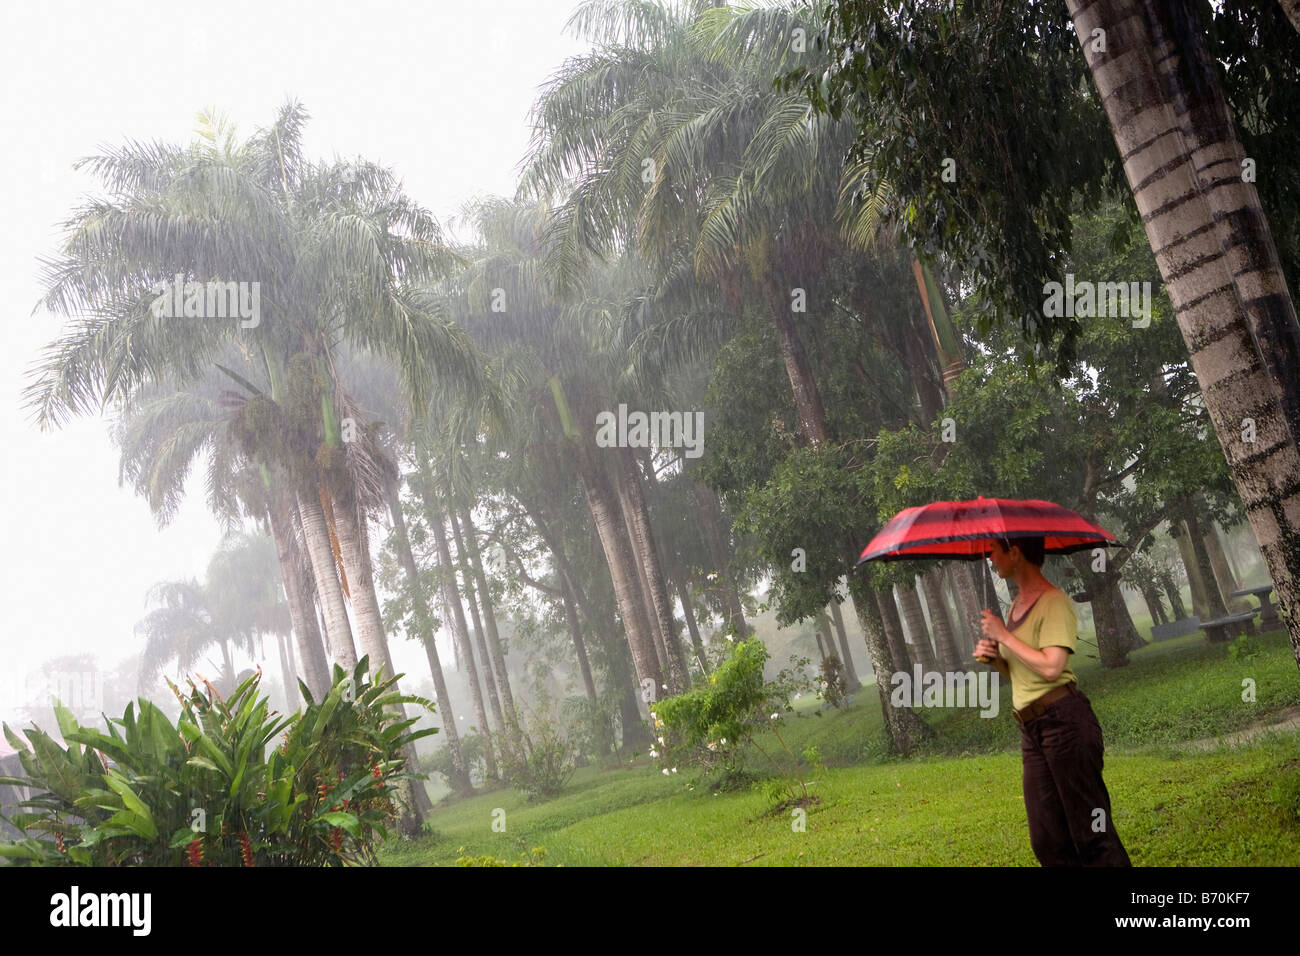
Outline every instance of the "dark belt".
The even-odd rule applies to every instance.
[[[1042,716],[1050,705],[1066,696],[1077,692],[1076,683],[1072,682],[1049,691],[1033,701],[1023,709],[1013,710],[1013,715],[1019,724],[1023,725],[1030,721]]]

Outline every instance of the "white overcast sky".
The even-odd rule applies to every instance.
[[[411,196],[445,220],[477,193],[511,194],[528,138],[527,115],[539,85],[582,45],[563,29],[578,0],[490,0],[484,3],[248,0],[42,3],[5,4],[0,17],[0,108],[4,132],[0,148],[0,300],[6,308],[7,347],[0,351],[0,492],[2,626],[0,630],[0,718],[13,707],[12,684],[50,656],[90,651],[107,667],[137,649],[132,626],[145,613],[144,594],[154,581],[202,575],[220,532],[203,507],[201,479],[177,521],[160,533],[143,501],[118,485],[116,456],[102,419],[83,419],[47,435],[37,431],[19,401],[27,369],[57,331],[58,319],[32,310],[39,295],[37,258],[54,252],[61,222],[96,184],[87,174],[72,171],[74,160],[126,139],[188,142],[199,110],[212,105],[227,113],[243,136],[270,122],[288,96],[301,100],[312,116],[305,135],[306,153],[315,158],[363,156],[394,168]],[[392,642],[398,668],[421,677],[423,654],[408,641]]]

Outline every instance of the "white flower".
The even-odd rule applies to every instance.
[[[718,576],[717,572],[711,572],[706,575],[706,579],[710,581],[716,580]]]
[[[661,772],[665,775],[669,775],[669,771],[666,767]]]
[[[674,773],[674,774],[678,772],[678,768],[674,767],[670,769],[672,769],[672,773]]]
[[[667,690],[669,686],[665,683],[661,685],[662,689]]]
[[[772,720],[776,720],[780,717],[778,713],[773,713],[770,715]]]
[[[721,738],[720,743],[725,746],[727,742],[726,738]]]
[[[659,744],[663,745],[665,742],[663,737],[659,736],[657,739],[659,743]]]
[[[657,751],[653,749],[649,750],[649,755],[653,758],[657,758],[659,755]]]
[[[733,642],[734,638],[730,635],[728,635],[725,639],[729,642]]]

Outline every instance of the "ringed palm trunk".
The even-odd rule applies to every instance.
[[[669,674],[670,693],[679,694],[689,687],[689,672],[667,589],[665,577],[634,455],[630,448],[615,449],[619,495],[644,583],[647,609],[662,638]]]
[[[348,618],[333,548],[320,501],[315,487],[310,487],[298,495],[298,506],[308,552],[325,622],[326,639],[332,660],[350,673],[358,661]]]
[[[452,624],[454,642],[459,648],[459,656],[465,666],[478,728],[483,747],[485,767],[489,777],[498,778],[499,774],[481,687],[479,683],[478,671],[469,637],[464,611],[456,585],[450,551],[429,464],[426,458],[420,457],[419,462],[421,481],[421,492],[427,525],[434,538],[439,558],[438,578],[443,605]]]
[[[1253,182],[1242,182],[1244,152],[1224,96],[1217,65],[1212,62],[1190,5],[1170,0],[1066,0],[1117,144],[1125,171],[1172,302],[1207,409],[1278,594],[1298,667],[1300,662],[1300,384],[1300,326]],[[1090,38],[1097,27],[1105,31],[1106,51],[1093,51]]]
[[[721,530],[721,514],[717,499],[712,490],[703,482],[696,480],[693,484],[693,490],[707,546],[716,570],[716,581],[722,595],[726,612],[728,628],[739,641],[748,636],[748,627],[745,621],[744,613],[730,565],[730,557],[723,541]]]
[[[476,589],[469,572],[465,570],[467,554],[454,509],[449,509],[448,514],[458,561],[464,575],[465,597],[468,601],[471,614],[471,622],[476,640],[479,657],[483,664],[482,668],[484,684],[487,690],[492,715],[495,720],[498,732],[504,734],[507,728],[505,723],[494,677],[482,621],[478,607]]]
[[[943,595],[940,573],[937,568],[929,568],[920,578],[921,586],[930,615],[936,651],[940,668],[946,673],[966,670],[966,662],[962,658],[958,650],[953,631],[953,627]]]
[[[369,670],[372,680],[382,673],[385,679],[396,677],[373,579],[365,515],[352,503],[340,501],[333,509],[345,574],[350,582],[361,653],[369,659]],[[423,816],[432,808],[424,787],[420,781],[402,780],[397,785],[404,808],[400,825],[402,832],[409,836],[419,835]],[[413,771],[418,765],[418,756],[412,743],[404,748],[406,764]],[[404,705],[396,704],[389,708],[398,720],[406,717]],[[394,684],[390,691],[399,692],[399,686]]]
[[[912,669],[912,661],[909,654],[909,648],[905,640],[898,608],[892,590],[876,590],[874,595],[883,629],[891,652],[890,656],[896,671],[910,673]]]
[[[934,672],[938,670],[936,657],[932,648],[923,612],[915,586],[907,585],[896,588],[908,632],[913,642],[909,646],[910,655],[915,663],[919,663],[925,672]]]
[[[492,663],[506,718],[512,728],[518,728],[519,719],[510,682],[505,656],[501,645],[493,601],[482,563],[477,534],[470,512],[467,508],[463,513],[465,539],[473,573],[478,584],[478,590]]]
[[[881,703],[883,720],[894,745],[903,756],[908,756],[919,742],[933,737],[933,732],[909,706],[894,707],[890,701],[893,689],[892,674],[900,667],[893,656],[879,610],[881,593],[868,588],[865,576],[855,575],[850,578],[850,590],[854,606],[870,656],[876,685]]]
[[[437,649],[428,604],[419,583],[419,573],[411,547],[400,496],[399,477],[393,474],[386,483],[387,503],[392,520],[397,553],[408,583],[417,635],[424,647],[435,689],[437,706],[442,716],[442,732],[452,759],[453,774],[450,783],[455,790],[463,794],[471,793],[473,789],[461,747],[453,709]]]
[[[286,595],[294,637],[302,663],[304,680],[314,699],[319,700],[327,693],[331,684],[329,668],[312,600],[314,582],[309,582],[310,567],[303,568],[305,558],[298,550],[292,518],[292,497],[282,489],[272,494],[272,506],[269,510],[270,525]],[[295,684],[292,696],[296,700],[298,691]]]
[[[820,394],[813,375],[811,366],[796,327],[789,289],[769,280],[764,286],[769,310],[777,328],[780,354],[792,387],[795,407],[802,435],[815,449],[832,440]]]
[[[663,682],[663,674],[655,647],[624,525],[616,500],[605,479],[580,439],[574,442],[580,479],[591,516],[602,546],[631,652],[638,685],[644,696],[648,687],[651,700],[657,698]]]
[[[844,668],[846,692],[852,693],[862,686],[855,668],[849,646],[842,613],[837,599],[832,599],[828,606],[832,625],[839,644],[840,654]]]
[[[355,505],[337,499],[333,511],[344,568],[349,584],[356,626],[355,633],[361,654],[369,658],[371,676],[379,675],[380,669],[387,678],[395,675],[376,591],[374,585],[364,516],[359,515]]]

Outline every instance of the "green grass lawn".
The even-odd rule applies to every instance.
[[[385,847],[381,856],[388,865],[448,865],[463,857],[489,856],[512,863],[534,847],[544,847],[549,865],[1037,865],[1029,848],[1020,781],[1019,737],[1005,696],[997,719],[980,719],[975,711],[922,711],[939,735],[927,755],[904,760],[886,756],[879,704],[868,688],[848,707],[822,714],[801,699],[780,732],[794,754],[816,745],[828,768],[820,775],[801,767],[819,801],[808,808],[802,833],[790,809],[773,812],[775,800],[761,782],[746,790],[717,793],[683,771],[666,777],[645,758],[616,769],[583,768],[562,796],[533,804],[512,790],[502,789],[438,805],[430,821],[435,832],[416,842]],[[1094,702],[1107,742],[1106,778],[1118,828],[1135,865],[1300,865],[1300,732],[1271,734],[1239,747],[1190,752],[1173,745],[1257,724],[1300,702],[1300,684],[1286,634],[1277,632],[1254,640],[1254,656],[1233,660],[1226,645],[1207,645],[1199,634],[1141,649],[1128,667],[1108,672],[1082,657],[1075,663],[1081,686]],[[756,741],[768,754],[785,753],[769,732]],[[1256,702],[1242,702],[1242,680],[1255,681]],[[756,752],[748,764],[756,774],[773,768]]]

